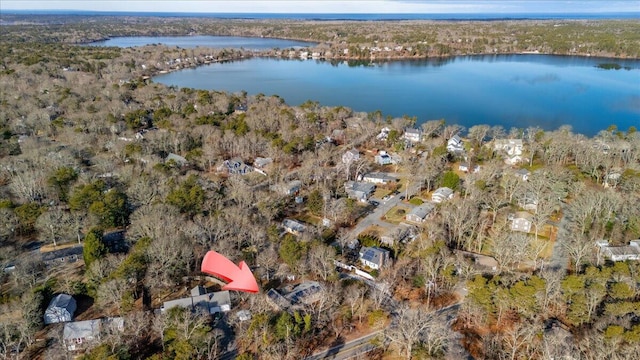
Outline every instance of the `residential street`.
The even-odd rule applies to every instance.
[[[400,202],[400,197],[404,195],[407,192],[401,189],[400,194],[394,196],[385,202],[381,199],[371,199],[379,202],[379,204],[375,209],[375,210],[364,218],[360,220],[356,226],[348,232],[347,237],[350,240],[357,239],[358,235],[370,226],[375,225],[385,228],[389,228],[394,225],[380,219],[383,216]],[[420,183],[411,183],[409,194],[416,194],[420,186]]]
[[[370,342],[376,337],[383,335],[383,330],[379,330],[359,338],[355,339],[343,344],[337,345],[325,351],[310,356],[304,359],[307,360],[316,360],[325,359],[346,360],[373,350],[378,347]]]

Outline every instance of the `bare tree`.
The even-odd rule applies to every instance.
[[[438,319],[435,313],[426,311],[422,309],[411,309],[405,304],[401,304],[400,308],[397,310],[398,314],[395,320],[397,324],[388,328],[385,332],[385,336],[389,341],[400,349],[406,359],[411,359],[415,346],[419,344],[423,346],[427,352],[429,356],[438,356],[445,348],[449,336],[447,326],[441,319]]]

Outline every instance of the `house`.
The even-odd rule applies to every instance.
[[[528,181],[529,175],[531,174],[530,171],[529,171],[525,169],[520,169],[514,172],[514,174],[515,176],[524,181]]]
[[[391,247],[397,242],[400,243],[408,243],[414,240],[419,234],[419,230],[413,225],[405,223],[401,223],[396,227],[392,228],[382,235],[380,237],[380,241],[384,244]]]
[[[538,198],[532,193],[526,193],[518,198],[518,205],[522,208],[526,210],[533,211],[537,211],[538,202]]]
[[[505,152],[508,156],[522,155],[523,149],[523,143],[522,139],[496,139],[493,144],[495,151],[500,151]]]
[[[480,169],[480,166],[478,165],[474,165],[472,168],[470,164],[466,162],[463,162],[459,164],[458,169],[459,171],[468,172],[472,171],[474,173],[478,173]]]
[[[253,171],[253,168],[250,166],[245,164],[242,160],[238,159],[232,159],[228,160],[225,160],[222,165],[218,169],[218,171],[225,171],[229,174],[237,174],[244,175],[249,173]]]
[[[432,195],[432,201],[436,203],[440,203],[447,200],[452,199],[454,194],[453,190],[447,187],[441,187],[434,191]]]
[[[421,141],[422,134],[420,130],[418,129],[408,128],[410,129],[405,129],[405,131],[403,135],[403,138],[408,141],[416,143]]]
[[[59,264],[70,263],[74,262],[82,258],[83,250],[83,245],[76,245],[69,247],[45,252],[41,252],[41,258],[43,262],[46,266],[54,266]]]
[[[63,342],[68,351],[74,351],[84,349],[94,342],[96,343],[100,341],[100,336],[102,321],[101,319],[93,319],[95,320],[90,320],[65,323],[63,331]]]
[[[448,140],[447,145],[447,151],[448,151],[452,153],[460,153],[464,152],[464,148],[462,139],[457,135],[454,136]]]
[[[390,252],[388,250],[377,247],[362,247],[359,253],[359,259],[364,265],[376,270],[381,268],[389,261],[390,255],[389,257]]]
[[[360,154],[358,150],[354,148],[345,152],[342,156],[342,162],[345,164],[349,164],[359,159],[360,159]]]
[[[630,241],[629,245],[625,246],[610,246],[607,240],[601,240],[596,243],[600,250],[600,254],[612,261],[640,260],[640,239]]]
[[[362,182],[349,181],[345,183],[345,191],[350,199],[354,199],[362,202],[366,202],[373,193],[375,192],[376,186],[375,184]]]
[[[65,294],[59,294],[52,299],[44,314],[44,323],[49,324],[72,321],[75,311],[77,307],[75,299],[71,295]]]
[[[603,186],[606,188],[611,187],[615,188],[618,184],[619,183],[622,176],[620,172],[614,171],[613,171],[609,173],[604,177]]]
[[[392,163],[393,161],[390,155],[385,151],[380,151],[375,157],[375,162],[380,165],[387,165]]]
[[[163,312],[175,307],[181,307],[189,309],[193,311],[200,310],[207,314],[211,315],[222,312],[226,312],[231,310],[231,301],[229,291],[222,291],[210,293],[206,293],[206,290],[202,286],[197,286],[191,290],[191,296],[174,300],[166,301],[161,308]]]
[[[436,207],[430,202],[426,202],[412,209],[406,216],[406,220],[416,223],[422,223],[432,214]]]
[[[252,316],[251,311],[249,310],[241,310],[237,312],[236,315],[239,321],[242,322],[251,320]]]
[[[255,166],[253,167],[259,168],[261,169],[270,164],[273,163],[273,159],[271,158],[256,157],[253,164]]]
[[[188,163],[187,159],[183,157],[173,153],[169,153],[167,157],[165,159],[165,163],[172,161],[178,166],[181,167],[188,165]]]
[[[315,281],[306,281],[302,283],[297,285],[289,292],[283,296],[292,304],[309,304],[313,303],[318,300],[323,288],[321,284]]]
[[[507,156],[504,161],[506,165],[515,165],[524,161],[525,159],[523,158],[519,155],[513,155],[511,156]]]
[[[298,235],[305,231],[306,230],[306,226],[302,223],[296,220],[290,219],[287,219],[283,220],[282,225],[286,232],[288,232],[294,235]]]
[[[385,127],[381,129],[380,133],[376,136],[377,140],[387,140],[390,130],[388,127]]]
[[[532,220],[533,216],[529,213],[525,211],[521,211],[513,215],[511,227],[511,231],[516,231],[528,233],[531,231],[532,224]]]
[[[377,184],[387,184],[392,182],[396,182],[399,180],[398,179],[385,173],[369,173],[362,176],[362,181]]]
[[[284,184],[280,184],[272,186],[272,190],[277,192],[283,195],[293,195],[297,194],[300,190],[302,186],[302,182],[298,180],[294,180]]]

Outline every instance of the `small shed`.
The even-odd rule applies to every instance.
[[[72,321],[75,311],[77,307],[75,299],[71,295],[65,294],[59,294],[52,299],[44,314],[44,323],[49,324]]]

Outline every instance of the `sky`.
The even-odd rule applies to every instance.
[[[273,1],[269,0],[0,0],[0,10],[62,10],[152,12],[192,12],[215,13],[512,13],[596,13],[619,12],[640,12],[640,0],[491,0],[487,1],[475,0],[456,0],[452,1],[438,0],[277,0]]]

